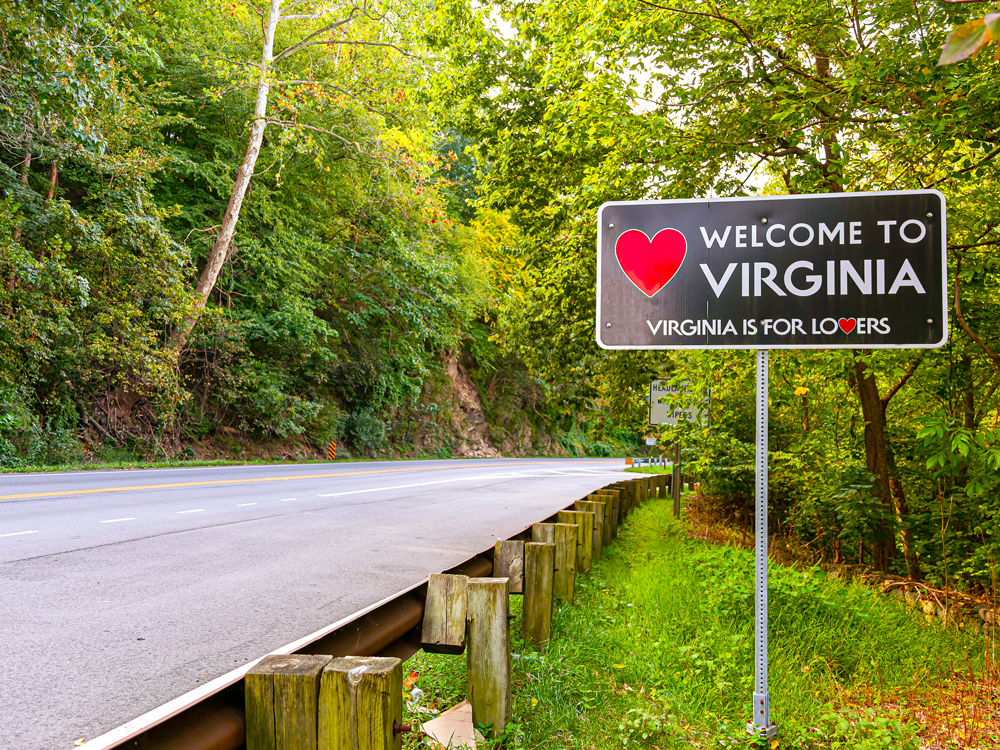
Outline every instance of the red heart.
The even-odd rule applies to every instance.
[[[858,322],[853,318],[849,319],[843,318],[838,319],[838,323],[841,329],[845,334],[850,334],[855,328]]]
[[[648,297],[652,297],[674,277],[685,257],[687,248],[686,239],[680,231],[670,228],[665,228],[657,232],[651,241],[644,232],[634,229],[629,230],[620,235],[616,243],[616,256],[625,275]]]

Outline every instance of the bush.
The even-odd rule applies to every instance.
[[[373,410],[363,409],[350,414],[347,420],[346,427],[347,436],[355,447],[364,452],[373,454],[379,450],[385,441],[385,424]]]
[[[34,462],[42,450],[41,433],[36,419],[16,391],[0,392],[0,467],[11,467]]]
[[[586,455],[593,457],[610,457],[614,455],[614,448],[609,444],[602,442],[593,442],[585,446]]]

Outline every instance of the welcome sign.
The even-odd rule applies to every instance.
[[[943,345],[947,338],[946,204],[944,196],[936,190],[748,198],[605,203],[598,212],[597,304],[597,342],[608,349],[738,348],[931,348]]]

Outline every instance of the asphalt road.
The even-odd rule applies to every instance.
[[[514,459],[357,463],[0,475],[0,627],[4,653],[0,663],[0,748],[23,750],[70,748],[80,737],[91,739],[252,660],[319,629],[457,563],[613,480],[623,467],[620,459]]]

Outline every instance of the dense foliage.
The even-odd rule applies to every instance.
[[[502,451],[609,455],[640,446],[647,380],[662,376],[712,390],[710,422],[680,426],[687,461],[734,516],[745,516],[751,473],[752,357],[745,353],[603,352],[593,343],[595,211],[605,200],[937,187],[947,195],[953,313],[948,346],[931,352],[786,352],[772,356],[772,492],[776,529],[828,559],[982,586],[995,579],[1000,540],[997,432],[1000,337],[996,250],[1000,237],[997,61],[968,55],[991,42],[996,18],[935,0],[838,0],[820,5],[792,0],[652,0],[352,3],[167,0],[156,2],[4,2],[0,38],[0,463],[76,461],[118,447],[143,457],[198,453],[212,441],[233,455],[251,443],[293,445],[314,456],[333,438],[364,454],[450,454],[461,442],[462,406],[480,402],[492,444]]]
[[[551,448],[542,395],[519,361],[504,358],[489,338],[488,320],[506,269],[491,241],[510,234],[502,217],[476,213],[469,203],[475,180],[460,138],[435,121],[425,100],[427,64],[419,36],[427,9],[403,3],[337,6],[288,2],[275,32],[270,70],[261,76],[262,27],[269,8],[210,0],[139,3],[6,2],[0,28],[0,399],[0,465],[78,460],[116,447],[138,456],[193,455],[205,439],[237,453],[249,443],[283,442],[291,455],[316,455],[333,438],[364,454],[420,448],[446,455],[459,443],[445,362],[457,359],[512,413],[539,412],[516,444],[519,451]],[[253,130],[255,102],[266,77],[267,124],[224,265],[203,294],[199,282],[216,243]],[[492,419],[498,445],[506,436],[503,418]]]

